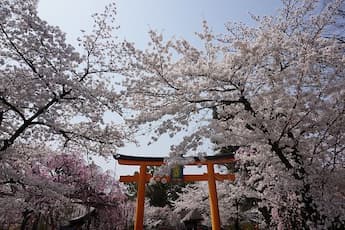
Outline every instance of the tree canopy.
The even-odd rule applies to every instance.
[[[109,83],[110,79],[104,73],[115,73],[120,71],[113,65],[105,62],[102,51],[105,41],[110,35],[111,27],[105,23],[111,18],[113,7],[107,8],[104,13],[94,16],[95,22],[94,29],[91,34],[85,34],[80,40],[82,54],[66,42],[65,35],[58,27],[51,26],[37,16],[36,1],[8,0],[2,2],[0,10],[0,34],[1,44],[0,63],[0,84],[0,121],[1,133],[0,152],[2,157],[8,149],[16,143],[38,143],[54,141],[54,145],[58,144],[65,146],[75,144],[79,147],[83,146],[96,151],[101,152],[99,147],[111,146],[108,151],[112,151],[122,145],[126,135],[119,129],[119,125],[105,123],[104,118],[104,112],[109,111],[122,114],[117,102],[119,95]]]
[[[212,140],[218,147],[239,146],[236,156],[243,163],[250,162],[245,183],[247,188],[257,193],[260,210],[266,221],[266,226],[281,228],[313,228],[336,227],[340,223],[344,224],[344,178],[337,177],[344,174],[345,127],[344,54],[345,43],[341,38],[344,34],[339,30],[345,21],[339,18],[344,1],[331,1],[324,6],[320,1],[284,1],[284,7],[278,16],[254,17],[258,24],[254,29],[244,25],[231,23],[227,24],[227,32],[216,36],[204,21],[204,30],[197,35],[203,42],[204,48],[197,47],[185,40],[164,40],[161,34],[151,31],[150,49],[137,51],[129,42],[126,49],[130,54],[131,68],[125,83],[127,90],[127,106],[140,112],[133,120],[133,127],[147,123],[152,123],[157,136],[167,133],[172,136],[183,130],[187,130],[192,121],[200,124],[188,134],[180,144],[173,146],[170,157],[175,160],[181,155],[192,151],[196,153],[205,140]]]
[[[106,46],[114,45],[106,42],[113,28],[111,22],[115,13],[113,4],[109,6],[100,14],[95,14],[93,31],[79,39],[80,47],[78,51],[66,42],[65,35],[58,27],[52,26],[37,16],[37,0],[3,0],[0,5],[0,202],[2,206],[0,213],[0,228],[7,229],[19,224],[22,229],[33,228],[43,219],[53,227],[58,227],[75,205],[75,199],[80,200],[80,205],[95,208],[100,218],[95,226],[112,229],[111,222],[118,222],[118,226],[124,226],[124,212],[132,213],[126,209],[125,197],[114,178],[92,165],[87,165],[80,153],[92,153],[103,155],[110,155],[115,152],[129,136],[122,125],[105,120],[105,112],[112,112],[121,116],[121,110],[117,101],[120,96],[110,78],[107,74],[120,72],[113,62],[112,53],[108,52],[106,61],[103,52]]]

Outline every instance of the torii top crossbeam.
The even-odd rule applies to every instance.
[[[220,222],[216,186],[215,180],[234,180],[235,178],[234,174],[220,174],[214,172],[214,164],[223,164],[230,163],[235,161],[233,152],[232,153],[224,154],[212,156],[207,156],[202,159],[196,157],[182,158],[186,163],[185,165],[207,165],[207,173],[199,175],[183,175],[183,181],[189,182],[194,181],[208,181],[211,215],[212,229],[216,230],[220,230]],[[151,157],[131,156],[118,154],[113,156],[118,162],[119,164],[126,165],[135,165],[140,166],[140,172],[132,176],[120,176],[120,182],[135,182],[138,184],[136,212],[135,217],[135,223],[134,230],[142,230],[143,228],[145,185],[153,175],[147,173],[147,166],[160,166],[165,164],[165,158],[161,157]],[[166,176],[167,181],[170,181],[170,177]]]
[[[159,166],[164,164],[166,158],[162,157],[156,157],[132,156],[120,154],[115,154],[114,157],[117,161],[118,159],[119,164],[128,165],[139,165],[143,164],[153,166]],[[224,164],[229,163],[234,161],[234,154],[232,153],[227,153],[225,154],[216,155],[210,156],[206,156],[201,159],[198,157],[183,157],[182,159],[189,161],[190,159],[190,163],[187,163],[187,165],[206,165],[210,163],[217,164]]]

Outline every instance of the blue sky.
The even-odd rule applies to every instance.
[[[184,38],[188,40],[196,41],[195,32],[200,32],[202,27],[202,21],[206,19],[214,32],[219,33],[224,32],[225,29],[224,24],[229,21],[242,22],[254,26],[255,22],[251,18],[250,13],[256,15],[274,15],[281,4],[279,0],[117,0],[117,22],[120,26],[119,31],[115,34],[120,38],[125,38],[129,41],[135,42],[140,48],[145,48],[148,38],[148,30],[153,29],[164,34],[168,37]],[[90,30],[92,23],[91,15],[97,12],[101,12],[106,4],[112,0],[40,0],[38,7],[39,14],[42,19],[46,20],[49,24],[58,26],[66,33],[68,42],[76,46],[76,38],[81,35],[80,30]],[[147,141],[145,137],[141,138],[142,146],[139,147],[131,144],[120,150],[120,153],[160,156],[167,156],[172,140],[165,136],[159,142],[149,146],[145,144]],[[106,169],[110,169],[114,170],[114,161],[105,162],[99,159],[99,163]],[[117,166],[116,170],[122,174],[132,173],[134,169]]]
[[[244,22],[248,24],[254,24],[249,13],[256,15],[269,15],[274,14],[281,4],[279,0],[176,0],[117,0],[117,21],[121,27],[117,35],[128,40],[136,42],[140,47],[144,47],[148,37],[146,32],[150,29],[154,29],[170,37],[174,35],[178,38],[183,37],[189,39],[195,39],[194,33],[201,31],[201,24],[202,20],[207,20],[215,32],[220,32],[224,31],[224,24],[228,21]],[[51,24],[60,26],[63,31],[67,33],[67,37],[72,44],[79,34],[80,29],[88,29],[92,23],[91,14],[97,12],[101,12],[104,6],[112,0],[40,0],[39,5],[39,12],[40,16]]]

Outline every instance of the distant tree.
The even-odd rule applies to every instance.
[[[182,130],[188,130],[190,123],[198,122],[180,144],[171,148],[171,161],[177,160],[182,154],[196,152],[207,138],[217,142],[219,148],[230,146],[239,146],[236,156],[242,163],[249,162],[246,167],[247,175],[244,183],[259,199],[259,209],[266,226],[275,229],[315,229],[326,228],[341,229],[345,224],[344,179],[338,175],[344,175],[345,129],[345,76],[344,60],[345,46],[333,28],[339,28],[338,12],[344,1],[333,1],[325,7],[320,7],[320,2],[312,0],[298,1],[283,1],[284,7],[276,17],[254,17],[258,24],[258,28],[250,28],[240,24],[227,24],[227,33],[216,37],[205,22],[203,32],[198,35],[204,43],[204,49],[197,48],[185,40],[175,40],[163,41],[163,36],[151,30],[150,50],[138,50],[130,43],[125,43],[124,50],[131,54],[127,61],[132,63],[125,86],[128,91],[127,106],[138,111],[133,121],[133,127],[138,127],[142,124],[151,123],[156,133],[152,140],[165,133],[173,136]],[[211,119],[215,107],[218,114],[219,119]]]
[[[159,207],[151,206],[148,201],[145,204],[144,223],[145,229],[164,229],[169,228],[178,229],[182,229],[184,228],[180,228],[181,224],[180,222],[181,218],[177,215],[173,211],[170,206]]]
[[[224,228],[238,224],[243,223],[253,224],[254,225],[262,221],[260,213],[254,199],[248,199],[253,196],[248,189],[232,182],[217,182],[218,196],[218,201],[221,223]],[[190,211],[196,209],[204,216],[204,224],[211,226],[210,217],[210,209],[208,189],[207,183],[197,183],[195,184],[191,184],[182,189],[177,200],[173,202],[173,212],[177,215],[183,216]]]
[[[174,202],[178,197],[178,193],[180,193],[182,189],[186,186],[186,183],[180,182],[181,183],[168,182],[163,180],[153,181],[146,186],[146,196],[149,200],[149,204],[152,206],[157,207],[171,207],[173,201]],[[155,175],[155,171],[160,168],[158,167],[151,167],[150,166],[149,171],[152,175]]]
[[[133,213],[133,209],[119,186],[119,183],[107,172],[103,173],[100,168],[93,164],[87,164],[80,154],[69,154],[45,153],[45,157],[35,158],[31,158],[25,169],[22,164],[18,169],[22,172],[17,172],[17,179],[22,173],[22,183],[3,183],[0,188],[2,192],[0,202],[3,207],[0,212],[0,227],[4,229],[8,228],[11,224],[16,225],[20,224],[22,229],[32,228],[40,223],[45,224],[51,227],[58,227],[68,223],[69,220],[83,215],[87,216],[88,210],[95,210],[93,215],[87,217],[85,225],[89,229],[114,229],[114,222],[118,229],[122,229],[131,221]]]
[[[179,230],[181,216],[174,212],[174,203],[179,197],[179,195],[187,184],[182,182],[178,183],[173,183],[169,182],[162,180],[151,180],[150,183],[146,184],[145,191],[145,211],[144,224],[146,228],[151,229],[155,229],[161,226],[169,227],[175,227]],[[129,199],[136,199],[137,193],[137,183],[127,183],[126,188],[127,192],[126,193]],[[159,167],[152,166],[147,169],[149,174],[155,175],[155,171],[159,169]]]
[[[164,207],[166,206],[171,207],[171,205],[178,197],[178,195],[185,186],[186,186],[186,182],[177,183],[173,183],[169,182],[162,180],[151,180],[150,183],[146,184],[145,191],[145,196],[149,201],[149,205],[155,207]],[[126,183],[127,195],[131,198],[135,199],[137,195],[137,183]],[[155,172],[160,168],[155,166],[150,166],[147,171],[152,175],[155,175]]]
[[[102,172],[101,168],[93,163],[89,164],[78,154],[61,154],[59,155],[53,155],[48,158],[46,162],[47,166],[47,170],[49,170],[53,181],[71,186],[73,189],[68,197],[71,199],[72,204],[77,203],[90,208],[90,207],[95,208],[95,214],[93,218],[89,220],[91,229],[114,229],[114,223],[117,229],[122,229],[132,220],[133,210],[131,203],[127,203],[127,198],[123,192],[117,180],[110,175],[110,172]]]
[[[41,149],[32,149],[26,148],[22,151],[18,150],[9,157],[2,159],[0,174],[1,181],[0,186],[0,229],[9,229],[14,226],[21,226],[21,229],[27,229],[27,226],[37,227],[40,219],[45,218],[47,222],[56,225],[57,221],[71,208],[68,196],[73,189],[68,185],[54,182],[49,176],[49,174],[44,175],[43,172],[38,171],[38,161],[41,155],[39,154],[45,152]]]

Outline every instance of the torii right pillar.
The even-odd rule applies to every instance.
[[[220,229],[220,218],[219,213],[218,202],[217,193],[215,176],[214,171],[214,164],[212,163],[208,163],[207,166],[208,185],[209,191],[209,199],[210,205],[211,217],[212,227],[217,230]]]

